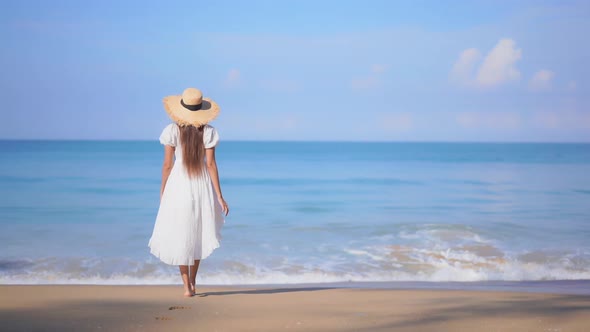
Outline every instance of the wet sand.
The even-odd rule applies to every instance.
[[[47,330],[70,331],[274,331],[282,330],[309,331],[521,331],[590,331],[590,295],[576,295],[489,291],[384,289],[301,287],[290,288],[274,287],[206,287],[198,289],[198,296],[183,299],[181,286],[81,286],[77,285],[53,286],[19,286],[0,285],[0,331],[43,331]]]

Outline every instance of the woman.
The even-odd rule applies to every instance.
[[[169,96],[164,99],[164,108],[174,122],[165,127],[159,139],[164,146],[164,157],[159,208],[149,245],[151,253],[167,264],[179,266],[184,288],[184,296],[195,296],[195,283],[200,260],[207,258],[220,244],[221,236],[220,232],[229,208],[222,195],[215,156],[215,147],[220,139],[215,128],[207,124],[219,114],[219,106],[210,99],[202,97],[201,91],[188,87],[181,96]]]

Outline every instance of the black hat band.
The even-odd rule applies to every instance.
[[[191,111],[197,111],[201,109],[202,105],[202,103],[195,105],[189,105],[185,104],[182,98],[180,102],[183,107]]]

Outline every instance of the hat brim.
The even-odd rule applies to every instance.
[[[218,116],[220,109],[217,103],[209,98],[203,98],[201,109],[196,111],[192,111],[184,107],[181,103],[182,96],[173,95],[175,96],[166,96],[163,100],[164,107],[170,118],[179,125],[186,125],[201,126],[207,124]]]

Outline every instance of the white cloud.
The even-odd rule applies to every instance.
[[[450,75],[451,82],[462,85],[468,85],[472,84],[472,79],[476,63],[481,57],[481,53],[476,48],[470,48],[463,51],[460,55],[458,60],[454,65]]]
[[[535,124],[542,128],[549,129],[571,130],[582,129],[590,129],[590,112],[584,112],[573,109],[565,109],[567,110],[549,111],[538,112],[533,120]]]
[[[511,39],[501,39],[485,58],[481,66],[478,71],[476,79],[479,86],[494,86],[508,81],[517,80],[520,78],[520,73],[515,66],[515,63],[521,58],[522,54],[521,50],[516,48],[516,43]]]
[[[351,87],[356,90],[366,89],[370,89],[379,86],[381,82],[381,78],[382,74],[389,70],[389,65],[379,64],[373,64],[370,69],[370,74],[366,76],[352,79],[350,83]]]
[[[239,70],[237,69],[230,69],[228,73],[225,82],[226,86],[230,87],[233,86],[237,85],[240,82],[241,78],[241,74]]]
[[[450,75],[450,81],[463,85],[482,87],[493,87],[510,81],[514,81],[520,79],[520,73],[515,65],[517,61],[521,59],[522,51],[516,48],[516,44],[514,40],[510,39],[501,39],[489,53],[485,56],[481,65],[477,68],[475,77],[472,76],[477,63],[481,56],[480,51],[474,48],[467,49],[462,52],[452,68]]]
[[[455,118],[456,122],[462,127],[470,129],[496,129],[505,130],[516,129],[520,127],[522,120],[520,114],[513,112],[462,112],[457,114]]]
[[[533,91],[538,91],[549,90],[551,87],[551,82],[554,76],[554,72],[544,69],[536,72],[529,82],[529,88]]]

